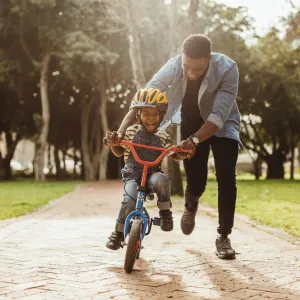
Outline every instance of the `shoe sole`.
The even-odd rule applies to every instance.
[[[174,230],[173,229],[173,227],[169,229],[165,229],[161,228],[162,231],[167,232]]]
[[[216,256],[221,259],[230,260],[236,259],[236,255],[235,254],[226,256],[227,255],[221,255],[217,252],[215,252]]]
[[[111,250],[116,250],[114,251],[121,249],[119,248],[123,248],[123,247],[122,243],[119,247],[108,246],[110,245],[106,244],[106,247]]]
[[[106,246],[107,248],[111,250],[116,250],[114,251],[121,249],[119,248],[121,247],[117,248]]]

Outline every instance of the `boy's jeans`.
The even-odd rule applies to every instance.
[[[157,194],[158,200],[157,205],[160,210],[166,210],[172,207],[171,199],[170,198],[171,190],[169,178],[163,173],[159,172],[155,172],[149,177],[147,181],[147,187],[149,192],[153,192]],[[134,210],[136,206],[137,193],[138,193],[137,189],[140,184],[135,180],[129,180],[125,183],[124,190],[123,199],[119,214],[117,219],[116,230],[123,233],[125,220],[128,214]]]

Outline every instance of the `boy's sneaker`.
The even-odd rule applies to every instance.
[[[235,251],[236,250],[232,249],[230,240],[227,235],[223,235],[219,234],[216,240],[216,254],[219,258],[224,259],[234,259],[236,258]]]
[[[106,247],[112,250],[117,250],[121,247],[123,247],[122,244],[122,243],[124,240],[124,236],[123,232],[115,231],[113,232],[112,232],[109,238],[109,240],[106,245]]]
[[[164,231],[172,231],[173,229],[173,220],[172,213],[169,209],[167,210],[160,210],[159,213],[161,219],[160,224],[161,229]]]

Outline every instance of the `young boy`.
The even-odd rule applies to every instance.
[[[167,110],[168,104],[167,95],[156,89],[141,89],[135,95],[131,106],[138,109],[137,117],[139,120],[139,124],[129,127],[126,132],[124,139],[131,142],[139,144],[149,145],[162,148],[170,148],[173,144],[168,134],[164,131],[158,128]],[[124,238],[123,232],[125,220],[128,214],[134,210],[136,205],[137,189],[141,181],[142,176],[143,166],[136,162],[129,148],[119,146],[117,142],[117,132],[107,132],[106,137],[115,156],[119,157],[124,154],[125,166],[121,171],[124,184],[124,189],[123,200],[117,220],[115,231],[110,235],[109,240],[106,245],[109,249],[115,250],[119,249]],[[170,186],[169,179],[161,170],[161,164],[148,168],[147,188],[149,192],[156,192],[158,199],[157,204],[161,221],[160,226],[163,231],[171,231],[173,228],[173,221],[171,209],[172,205],[170,197]],[[159,151],[135,147],[136,152],[142,160],[153,161],[162,153]],[[175,160],[182,160],[187,156],[182,156],[174,153],[171,157]]]

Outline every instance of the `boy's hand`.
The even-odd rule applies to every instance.
[[[109,132],[109,130],[106,134],[106,138],[108,142],[109,145],[112,146],[119,146],[120,141],[124,138],[123,137],[120,133],[115,132],[117,131]]]
[[[194,155],[196,150],[196,146],[193,141],[192,141],[189,139],[181,141],[181,142],[178,147],[187,150],[192,150],[192,153],[177,153],[178,157],[188,158],[192,158]]]

